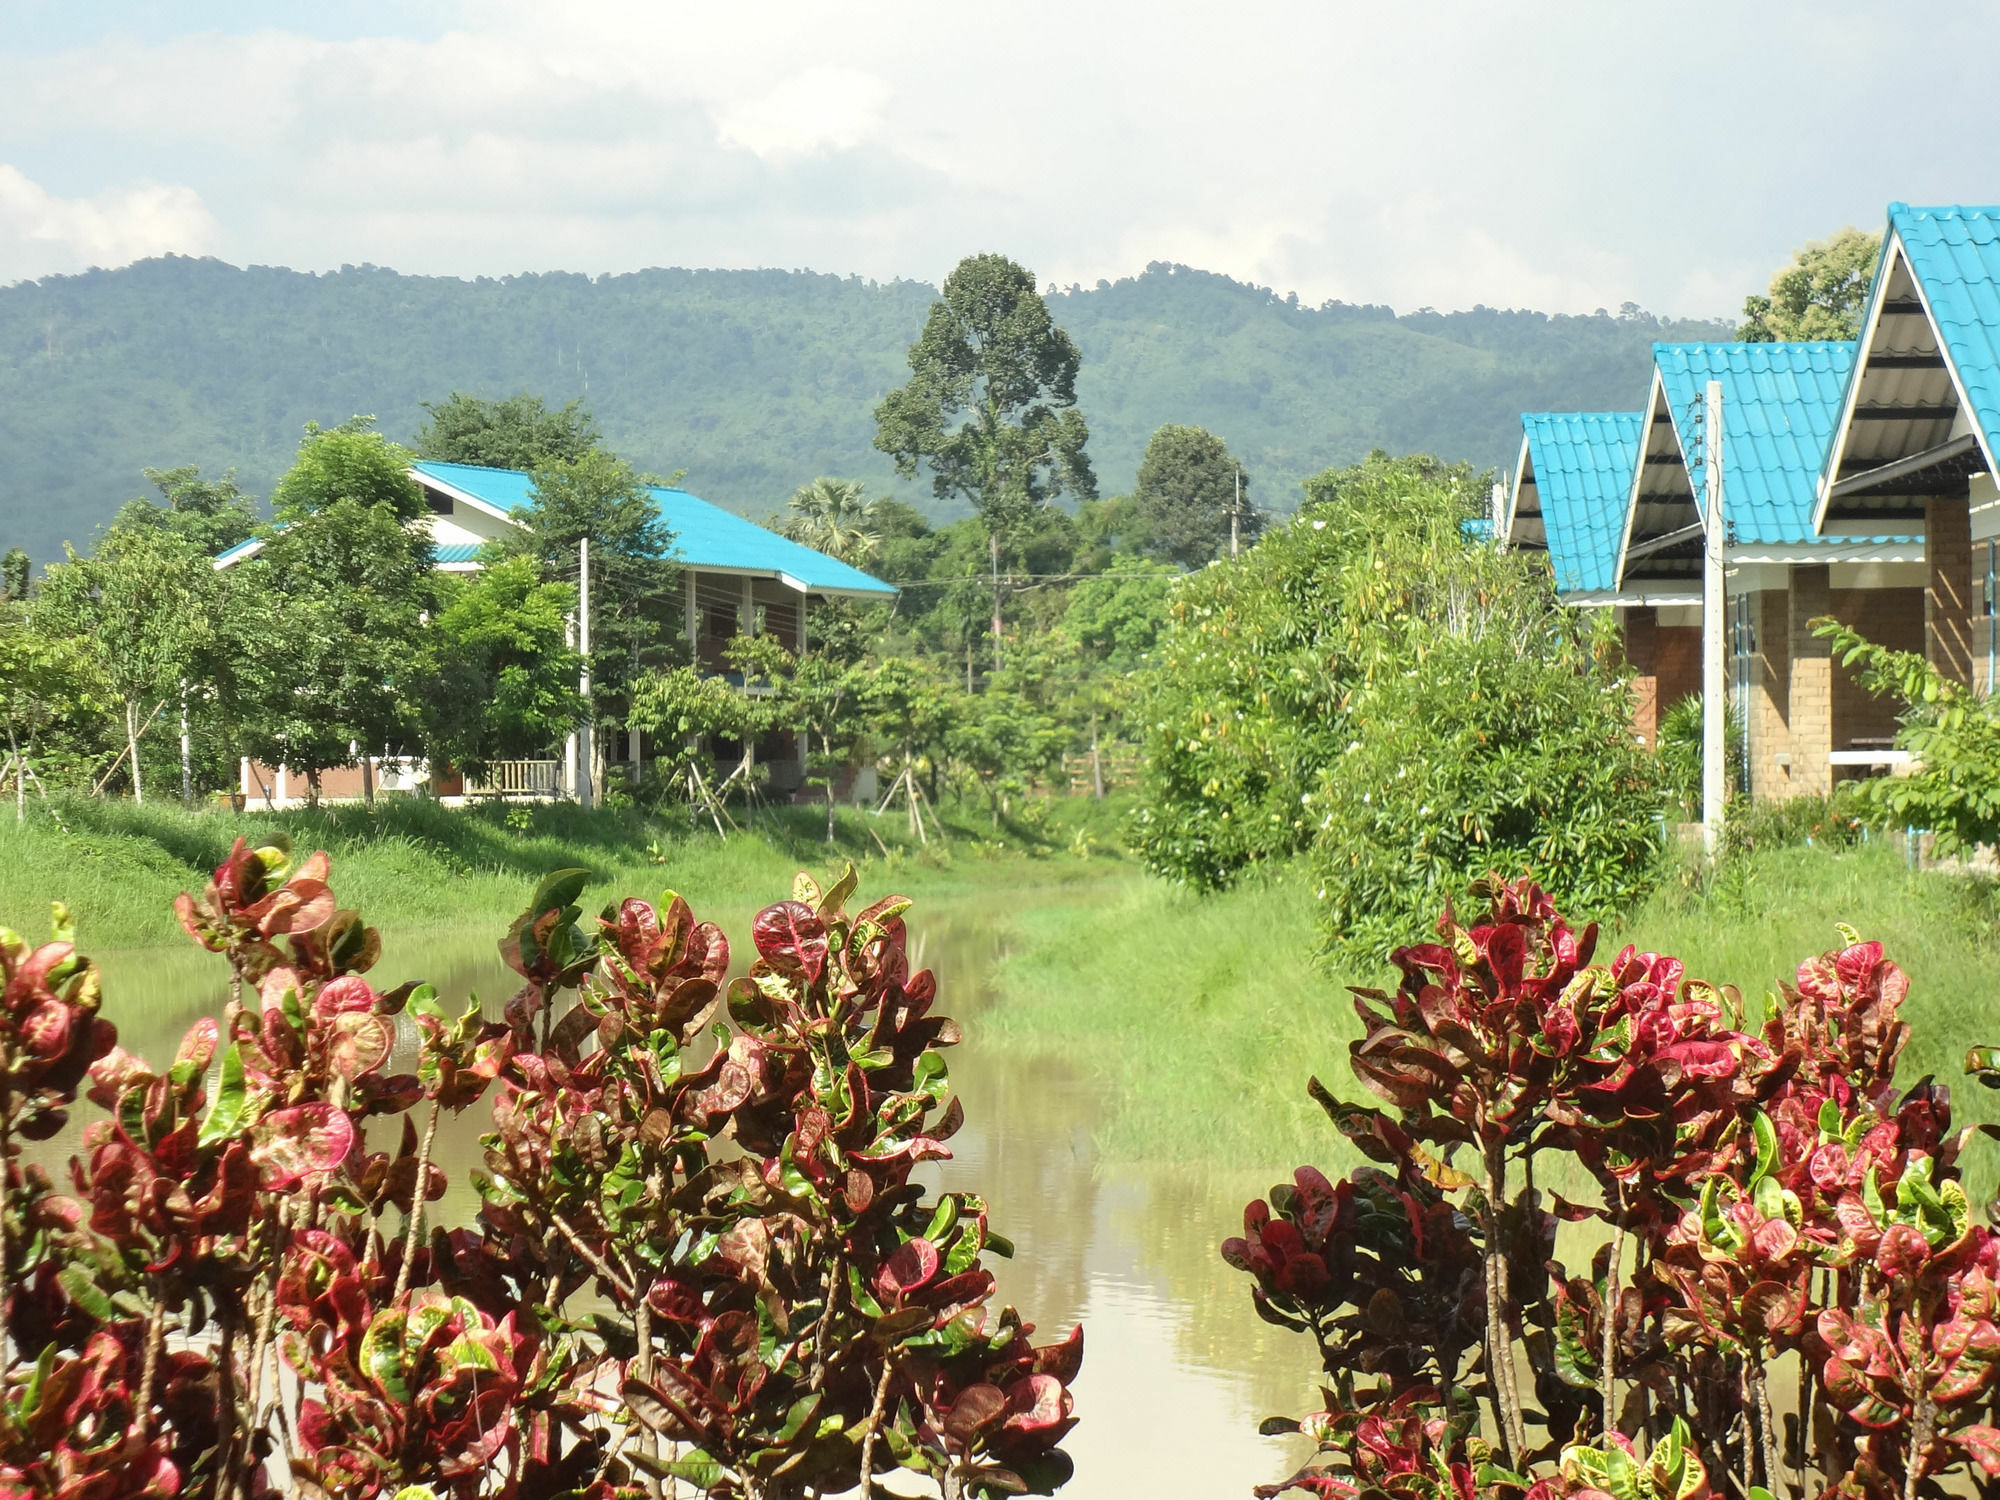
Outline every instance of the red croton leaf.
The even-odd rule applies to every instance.
[[[900,1298],[921,1287],[935,1276],[940,1263],[938,1251],[927,1239],[917,1238],[902,1243],[882,1265],[875,1278],[876,1289],[885,1297]]]
[[[817,982],[824,971],[828,952],[828,939],[825,924],[809,906],[796,901],[783,901],[758,912],[753,922],[753,939],[760,954],[768,961],[776,963],[789,962],[798,964],[810,982]]]
[[[350,1116],[329,1103],[311,1103],[273,1111],[254,1128],[251,1155],[259,1168],[263,1187],[279,1191],[336,1169],[352,1150],[357,1135]]]

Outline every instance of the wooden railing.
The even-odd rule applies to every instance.
[[[465,795],[504,796],[558,796],[561,791],[563,762],[551,759],[498,761],[490,764],[485,778],[478,779],[468,776],[465,780]]]

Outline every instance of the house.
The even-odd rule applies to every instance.
[[[1921,631],[1906,629],[1905,649],[1920,649],[1944,675],[1990,692],[1995,682],[1995,552],[2000,533],[2000,491],[1995,484],[1996,434],[2000,434],[2000,207],[1914,207],[1890,204],[1881,255],[1862,318],[1858,361],[1845,389],[1817,485],[1815,525],[1825,535],[1854,530],[1921,529],[1926,544]]]
[[[1618,584],[1618,562],[1644,423],[1642,412],[1524,414],[1522,440],[1500,527],[1507,549],[1548,553],[1559,596],[1569,605],[1615,609],[1634,674],[1633,732],[1645,744],[1655,743],[1659,717],[1676,703],[1699,691],[1699,593],[1680,581],[1646,581],[1621,590]]]
[[[1712,380],[1722,387],[1726,660],[1751,794],[1760,799],[1829,791],[1834,778],[1893,765],[1894,709],[1866,693],[1809,629],[1808,621],[1829,614],[1897,647],[1915,649],[1911,621],[1921,619],[1923,538],[1870,523],[1823,534],[1813,524],[1818,479],[1857,357],[1851,342],[1656,344],[1643,454],[1636,470],[1618,565],[1619,587],[1678,587],[1699,605],[1705,527],[1696,497],[1706,494],[1701,423],[1705,389]]]
[[[812,601],[842,599],[885,601],[897,596],[895,587],[814,549],[774,533],[677,487],[651,486],[652,499],[674,536],[674,557],[682,576],[684,629],[698,663],[713,672],[725,672],[724,646],[738,633],[775,634],[788,651],[799,652],[810,642]],[[477,571],[483,547],[519,525],[513,513],[531,502],[532,477],[525,471],[422,460],[408,472],[424,492],[438,567],[444,571]],[[769,767],[771,789],[788,794],[804,783],[803,757],[786,736],[786,743],[757,747],[757,757]],[[248,799],[286,800],[290,789],[285,773],[244,762],[243,791]],[[600,745],[601,758],[641,763],[644,749],[636,732],[626,732],[621,745]],[[324,777],[323,796],[360,795],[362,771]],[[252,539],[216,557],[215,567],[226,568],[262,549],[263,539]],[[558,779],[548,770],[534,789],[553,791],[564,782],[573,790],[577,779],[573,761]],[[384,762],[379,785],[394,789],[399,768]]]

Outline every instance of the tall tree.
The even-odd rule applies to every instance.
[[[211,557],[251,537],[260,523],[255,504],[234,482],[234,469],[227,471],[218,479],[202,479],[198,466],[188,465],[164,470],[150,467],[142,472],[159,492],[159,500],[136,498],[123,505],[112,524],[115,529],[153,528],[184,539],[197,550]]]
[[[967,256],[949,276],[908,356],[912,379],[877,405],[875,446],[892,457],[900,475],[915,478],[920,464],[930,468],[934,495],[970,502],[1001,549],[1013,547],[1038,506],[1065,492],[1084,499],[1096,495],[1095,479],[1085,450],[1089,428],[1074,402],[1080,355],[1069,335],[1054,323],[1031,273],[1003,255]]]
[[[268,600],[271,640],[244,663],[255,702],[249,748],[260,759],[304,773],[316,802],[323,771],[414,742],[418,736],[418,709],[424,698],[424,628],[432,600],[434,550],[428,527],[412,524],[426,512],[422,492],[407,475],[411,454],[372,429],[372,418],[358,418],[329,430],[310,423],[295,462],[273,492],[276,518],[261,555],[245,564],[241,583]]]
[[[540,396],[524,393],[497,401],[455,391],[444,403],[422,403],[429,416],[413,440],[414,451],[422,459],[527,470],[551,463],[574,462],[599,445],[600,435],[591,412],[577,399],[551,412]]]
[[[576,606],[576,590],[570,584],[542,582],[533,558],[518,556],[496,561],[476,574],[442,574],[435,580],[439,606],[430,631],[429,683],[419,712],[429,760],[479,776],[493,760],[535,754],[563,737],[583,712],[578,692],[580,656],[566,641],[566,628]]]
[[[1142,458],[1133,497],[1146,534],[1147,552],[1188,568],[1198,567],[1230,551],[1233,519],[1237,541],[1248,542],[1257,535],[1256,513],[1248,505],[1249,479],[1220,438],[1199,426],[1166,425],[1154,432]]]
[[[535,559],[545,580],[580,581],[580,544],[588,537],[591,557],[590,598],[592,717],[600,722],[627,723],[631,682],[638,671],[667,662],[681,620],[677,571],[670,560],[675,539],[652,494],[648,480],[617,456],[593,447],[574,458],[548,462],[534,468],[530,502],[514,514],[521,526],[492,546],[494,556],[525,555]]]
[[[122,713],[127,765],[135,802],[145,795],[139,741],[168,700],[177,702],[215,636],[217,584],[208,556],[182,537],[148,526],[110,528],[93,558],[70,557],[47,570],[37,611],[38,625],[54,636],[87,636],[101,661]]]
[[[1849,340],[1858,336],[1860,316],[1868,295],[1881,247],[1881,235],[1864,233],[1850,226],[1825,240],[1808,243],[1771,280],[1768,295],[1748,295],[1737,339],[1747,342]]]

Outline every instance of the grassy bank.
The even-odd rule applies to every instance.
[[[1107,867],[1126,868],[1115,848],[1116,809],[1079,799],[1053,804],[1054,814],[994,827],[984,816],[947,817],[946,840],[921,844],[898,818],[843,809],[829,849],[823,809],[783,807],[760,810],[750,832],[721,841],[711,832],[690,831],[686,819],[557,804],[451,809],[408,799],[384,799],[372,810],[358,805],[237,815],[78,797],[31,805],[26,823],[0,822],[0,923],[38,937],[52,898],[69,903],[87,945],[100,950],[185,941],[170,911],[176,893],[199,887],[239,834],[259,844],[279,834],[298,850],[326,849],[333,858],[340,899],[389,931],[507,922],[542,875],[560,867],[587,868],[595,878],[588,900],[677,888],[704,911],[764,903],[787,893],[793,870],[826,870],[850,859],[863,869],[864,889],[882,891],[890,880],[916,894],[944,894],[989,884],[1068,883]]]
[[[1329,1166],[1346,1161],[1328,1122],[1304,1092],[1314,1072],[1338,1093],[1359,1098],[1345,1055],[1358,1027],[1344,983],[1388,985],[1393,972],[1328,976],[1310,962],[1313,902],[1302,878],[1282,875],[1205,899],[1137,876],[1127,877],[1116,899],[1093,907],[1032,909],[1019,918],[1020,942],[1000,976],[1003,1001],[981,1034],[1011,1048],[1057,1054],[1098,1077],[1109,1095],[1100,1145],[1112,1157],[1181,1165],[1256,1166],[1279,1176],[1303,1159]],[[1910,871],[1895,852],[1879,844],[1840,853],[1798,847],[1742,855],[1705,886],[1672,883],[1603,937],[1598,952],[1608,958],[1627,941],[1684,957],[1691,972],[1738,985],[1754,1005],[1805,957],[1838,944],[1837,921],[1883,941],[1914,982],[1904,1014],[1916,1029],[1902,1068],[1908,1083],[1928,1072],[1956,1085],[1967,1045],[2000,1039],[2000,954],[1992,883]],[[2000,1096],[1967,1085],[1956,1090],[1961,1120],[2000,1119]]]

